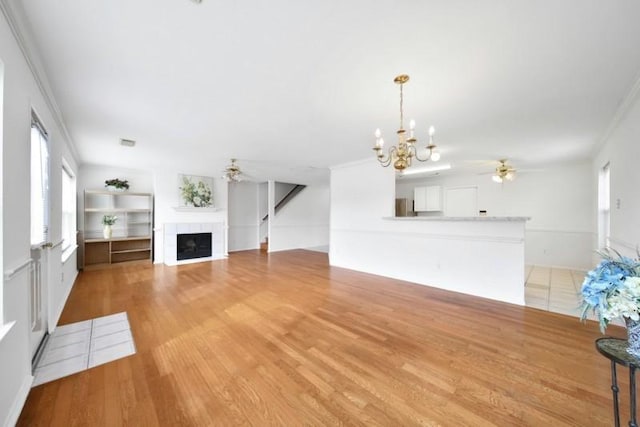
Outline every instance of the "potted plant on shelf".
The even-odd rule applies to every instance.
[[[103,237],[106,239],[110,239],[112,236],[112,230],[111,226],[114,225],[117,219],[117,216],[113,215],[104,215],[102,219],[103,229]]]
[[[107,180],[105,182],[105,187],[110,191],[125,191],[129,189],[129,184],[127,180],[121,180],[117,178],[113,179]]]

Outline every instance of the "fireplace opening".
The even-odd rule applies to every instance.
[[[208,257],[212,257],[212,233],[181,234],[177,234],[177,260],[183,260]]]

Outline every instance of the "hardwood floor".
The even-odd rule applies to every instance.
[[[188,426],[228,425],[323,425],[564,426],[607,426],[613,424],[608,360],[596,353],[593,341],[600,336],[596,323],[581,324],[576,318],[477,298],[328,266],[326,254],[299,250],[266,255],[258,250],[234,253],[226,260],[174,267],[145,265],[121,266],[81,273],[61,318],[61,325],[127,310],[137,350],[135,355],[32,389],[18,425],[93,426],[138,425]],[[627,370],[619,370],[623,415],[628,415]],[[614,326],[607,332],[624,338],[624,330]]]

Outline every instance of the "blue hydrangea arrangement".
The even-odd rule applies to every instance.
[[[596,268],[588,272],[583,283],[581,291],[583,301],[581,319],[585,320],[590,309],[598,316],[601,332],[604,332],[610,321],[619,318],[636,321],[640,320],[640,261],[623,256],[615,250],[610,249],[600,252],[603,259]]]

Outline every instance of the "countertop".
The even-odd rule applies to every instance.
[[[509,222],[526,221],[532,219],[528,217],[494,216],[485,216],[463,217],[430,216],[432,217],[422,216],[416,216],[412,217],[383,217],[384,220],[401,221],[449,221],[470,222],[468,221],[477,222]]]

